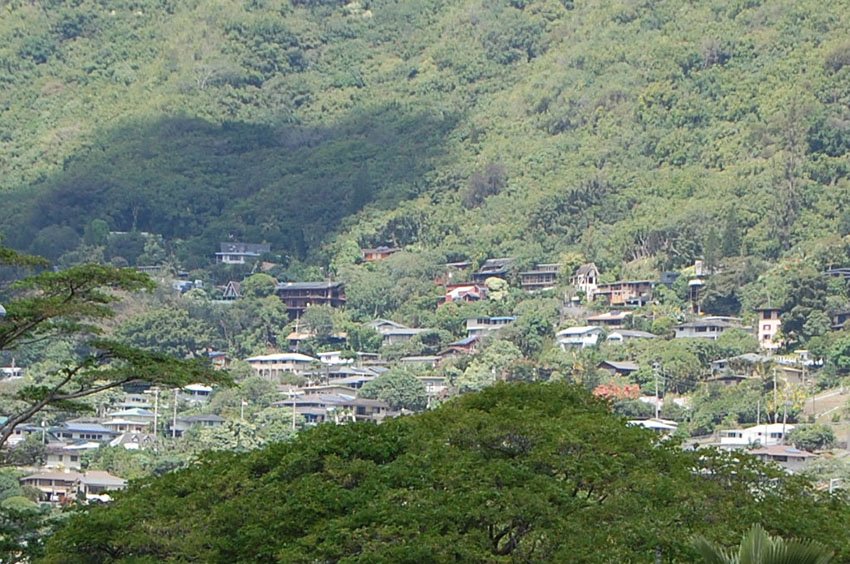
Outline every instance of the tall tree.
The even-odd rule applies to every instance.
[[[8,290],[5,305],[6,315],[0,319],[0,352],[10,351],[40,340],[71,338],[85,351],[81,356],[66,359],[65,364],[44,381],[23,386],[13,393],[20,406],[0,427],[0,448],[6,442],[17,426],[29,420],[42,410],[53,407],[66,409],[83,407],[78,400],[99,392],[137,381],[179,386],[194,382],[216,382],[227,383],[229,379],[225,373],[213,371],[207,363],[200,361],[183,361],[166,354],[141,350],[101,338],[101,322],[113,315],[112,304],[118,300],[118,291],[130,292],[153,289],[153,283],[147,276],[130,269],[118,269],[97,265],[82,265],[58,271],[45,270],[13,281]],[[47,265],[44,261],[0,248],[0,265]]]

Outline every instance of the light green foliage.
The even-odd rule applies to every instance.
[[[495,339],[486,345],[480,353],[474,357],[462,374],[458,378],[456,384],[461,391],[478,391],[508,376],[508,367],[514,362],[522,358],[522,353],[518,347],[511,342],[500,339]]]
[[[427,398],[424,384],[418,380],[413,372],[400,368],[395,368],[389,370],[363,386],[359,391],[358,396],[386,401],[393,410],[405,409],[413,411],[423,410],[426,406]]]
[[[191,468],[136,487],[107,507],[91,508],[51,538],[47,562],[111,558],[127,561],[154,553],[164,560],[199,559],[205,561],[321,560],[511,562],[519,559],[552,562],[649,562],[658,555],[664,560],[693,563],[697,556],[690,539],[698,534],[714,542],[736,537],[756,522],[768,523],[773,534],[816,539],[832,547],[841,561],[850,550],[844,531],[850,519],[846,504],[824,502],[824,496],[801,480],[738,454],[734,456],[709,450],[688,453],[675,444],[658,444],[654,434],[629,426],[581,389],[561,384],[500,385],[453,400],[430,412],[381,423],[322,426],[300,434],[295,440],[245,454],[221,453],[208,456]]]
[[[240,290],[243,296],[249,298],[263,298],[273,295],[277,282],[272,276],[263,273],[259,273],[250,276],[241,282]]]

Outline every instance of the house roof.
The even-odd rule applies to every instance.
[[[594,332],[600,332],[603,330],[601,328],[594,326],[578,326],[574,327],[571,327],[560,330],[557,334],[557,336],[577,336],[586,334]]]
[[[632,315],[632,312],[618,311],[611,311],[600,314],[586,317],[586,321],[620,321]]]
[[[104,471],[88,471],[80,478],[80,482],[85,485],[103,486],[110,487],[126,487],[127,481],[121,478],[112,475]]]
[[[77,482],[82,476],[82,474],[74,471],[47,471],[33,474],[20,478],[20,481],[28,481],[40,479],[55,480],[59,480],[71,482]]]
[[[212,392],[213,388],[211,386],[207,386],[202,384],[190,384],[183,387],[182,389],[187,391],[194,392]]]
[[[301,362],[303,363],[318,362],[319,359],[298,353],[274,353],[276,354],[263,355],[252,357],[245,359],[246,362]]]
[[[367,322],[365,325],[373,328],[377,330],[380,327],[405,328],[407,328],[407,326],[403,324],[386,319],[380,318]]]
[[[749,451],[749,453],[756,456],[761,455],[773,457],[778,456],[787,456],[801,458],[817,458],[815,454],[786,445],[769,445],[771,446],[762,447]]]
[[[605,365],[610,366],[616,370],[621,371],[627,371],[631,372],[639,369],[639,367],[636,363],[628,361],[619,361],[605,360],[600,363],[600,366]]]
[[[114,412],[107,414],[111,417],[123,417],[130,416],[149,417],[153,418],[155,416],[154,412],[143,408],[130,408],[122,411]]]
[[[258,255],[270,252],[270,244],[262,243],[263,244],[231,242],[222,242],[220,245],[220,253],[215,254],[235,254]]]
[[[65,422],[59,425],[59,430],[66,431],[75,432],[94,433],[112,434],[116,433],[100,424]]]
[[[608,335],[608,339],[611,340],[613,336],[618,335],[622,336],[624,338],[659,338],[655,334],[643,331],[631,330],[615,330]]]
[[[586,275],[594,271],[598,271],[598,269],[594,263],[587,263],[578,267],[575,274],[577,276],[581,276]]]
[[[326,281],[319,281],[317,282],[290,282],[278,283],[276,287],[276,291],[287,290],[308,290],[331,289],[343,286],[342,282]]]
[[[480,337],[477,335],[473,335],[453,342],[447,346],[452,346],[459,347],[468,346],[478,341]]]
[[[665,430],[674,431],[678,429],[678,424],[674,421],[652,418],[654,419],[638,420],[629,420],[627,424],[634,426],[640,426],[648,429],[659,430]]]

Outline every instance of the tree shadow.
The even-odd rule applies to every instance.
[[[42,230],[66,226],[81,236],[92,219],[104,219],[112,230],[157,232],[170,240],[181,239],[187,255],[209,257],[219,241],[234,240],[271,243],[275,252],[304,258],[339,227],[344,219],[369,204],[388,208],[423,191],[423,178],[444,158],[443,141],[458,122],[459,116],[437,116],[404,111],[397,103],[350,115],[346,119],[327,127],[273,126],[240,122],[211,123],[195,117],[161,117],[155,120],[126,122],[97,136],[89,146],[66,159],[62,171],[25,191],[0,196],[0,224],[5,232],[7,245],[29,250]]]

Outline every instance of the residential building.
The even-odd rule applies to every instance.
[[[765,307],[756,310],[758,315],[757,335],[760,347],[764,350],[769,351],[775,351],[782,345],[776,338],[781,329],[781,310],[778,308]]]
[[[220,252],[215,253],[216,258],[216,262],[226,264],[244,264],[252,262],[260,258],[262,255],[270,252],[270,244],[264,244],[241,243],[231,242],[224,242],[220,244]]]
[[[598,369],[604,370],[613,375],[617,375],[628,376],[639,369],[639,367],[636,363],[629,361],[620,361],[607,360],[600,362],[597,366]]]
[[[739,448],[750,447],[754,445],[765,446],[778,445],[783,443],[786,437],[795,427],[795,425],[779,423],[757,425],[743,429],[720,430],[720,444],[721,448]]]
[[[609,284],[599,284],[593,293],[593,300],[600,302],[610,307],[640,307],[646,305],[651,301],[653,292],[656,282],[648,280],[628,280],[624,281],[619,281]]]
[[[102,443],[110,441],[119,433],[98,423],[82,423],[67,421],[57,426],[51,427],[49,431],[52,435],[65,442],[76,441],[96,441]]]
[[[102,496],[108,492],[126,488],[126,480],[113,476],[107,472],[99,471],[90,471],[83,474],[75,471],[58,471],[54,470],[32,474],[19,479],[21,485],[35,488],[39,490],[43,501],[60,502],[67,500],[76,500],[78,493],[88,499],[97,496],[102,500]]]
[[[275,293],[284,303],[290,318],[296,318],[301,316],[309,305],[328,305],[332,307],[343,307],[346,300],[344,290],[344,285],[340,282],[322,281],[324,282],[292,282],[280,283],[276,286]]]
[[[380,246],[375,248],[365,248],[361,249],[361,258],[366,262],[374,262],[382,260],[401,250],[399,248],[384,246]]]
[[[225,301],[233,301],[242,298],[241,289],[241,283],[236,281],[229,281],[222,291],[222,295],[221,299]]]
[[[449,388],[449,384],[445,376],[439,375],[429,375],[425,376],[418,376],[417,379],[425,385],[426,393],[429,397],[436,397],[446,392]]]
[[[570,280],[570,284],[580,292],[584,293],[586,301],[591,301],[599,283],[600,272],[594,263],[588,263],[580,266]]]
[[[254,369],[258,376],[268,379],[276,379],[288,373],[300,374],[305,372],[315,363],[319,362],[317,358],[298,353],[276,353],[274,354],[262,355],[248,358],[244,360]]]
[[[209,400],[213,392],[213,388],[210,386],[195,383],[197,384],[191,384],[183,387],[180,392],[181,399],[193,403],[204,403]]]
[[[586,317],[586,322],[588,325],[612,328],[621,328],[625,323],[628,318],[632,316],[632,312],[622,311],[612,311]]]
[[[697,319],[697,320],[681,324],[675,327],[675,338],[702,338],[715,340],[724,332],[730,329],[744,329],[739,318],[716,316],[710,316]]]
[[[430,330],[426,328],[412,328],[399,323],[384,319],[376,319],[366,324],[377,332],[383,336],[382,345],[394,345],[403,343],[408,341],[418,334]]]
[[[501,317],[484,317],[467,319],[466,323],[467,333],[468,337],[477,336],[482,336],[499,330],[509,325],[517,319],[511,316],[503,316]]]
[[[520,284],[522,289],[527,292],[536,292],[553,289],[557,285],[557,281],[560,269],[560,265],[556,263],[547,263],[545,264],[537,264],[533,270],[522,272],[520,274]]]
[[[74,470],[80,470],[82,457],[86,452],[90,452],[99,448],[102,444],[92,441],[81,441],[70,444],[60,442],[54,442],[48,443],[45,447],[46,454],[44,467],[49,468],[66,468]]]
[[[580,326],[563,329],[556,334],[556,340],[563,350],[571,348],[588,348],[596,345],[600,337],[603,333],[603,329],[595,326]]]
[[[503,279],[507,279],[510,273],[510,269],[515,259],[508,257],[503,258],[487,259],[481,266],[478,271],[472,274],[472,279],[474,283],[483,284],[489,278],[494,277]]]
[[[843,309],[833,314],[831,320],[832,320],[832,324],[831,328],[834,330],[840,330],[844,328],[848,320],[850,320],[850,309]]]
[[[443,299],[443,303],[460,302],[471,302],[478,301],[486,296],[487,291],[485,287],[471,284],[462,284],[460,285],[448,285]]]
[[[635,420],[629,420],[627,425],[634,426],[639,426],[657,433],[663,436],[667,436],[675,432],[678,427],[678,423],[674,421],[658,418],[649,418],[651,419]]]
[[[819,457],[815,454],[786,445],[777,444],[775,445],[765,446],[751,450],[749,454],[761,460],[773,462],[779,465],[790,473],[796,473],[806,468],[810,463]]]
[[[650,339],[659,338],[655,334],[643,331],[619,329],[617,329],[607,334],[606,341],[610,343],[621,344],[634,339]]]
[[[177,417],[176,420],[169,421],[169,433],[178,437],[182,436],[185,432],[194,427],[205,428],[213,428],[218,427],[224,424],[226,419],[220,416],[213,414],[203,414],[184,417]]]

